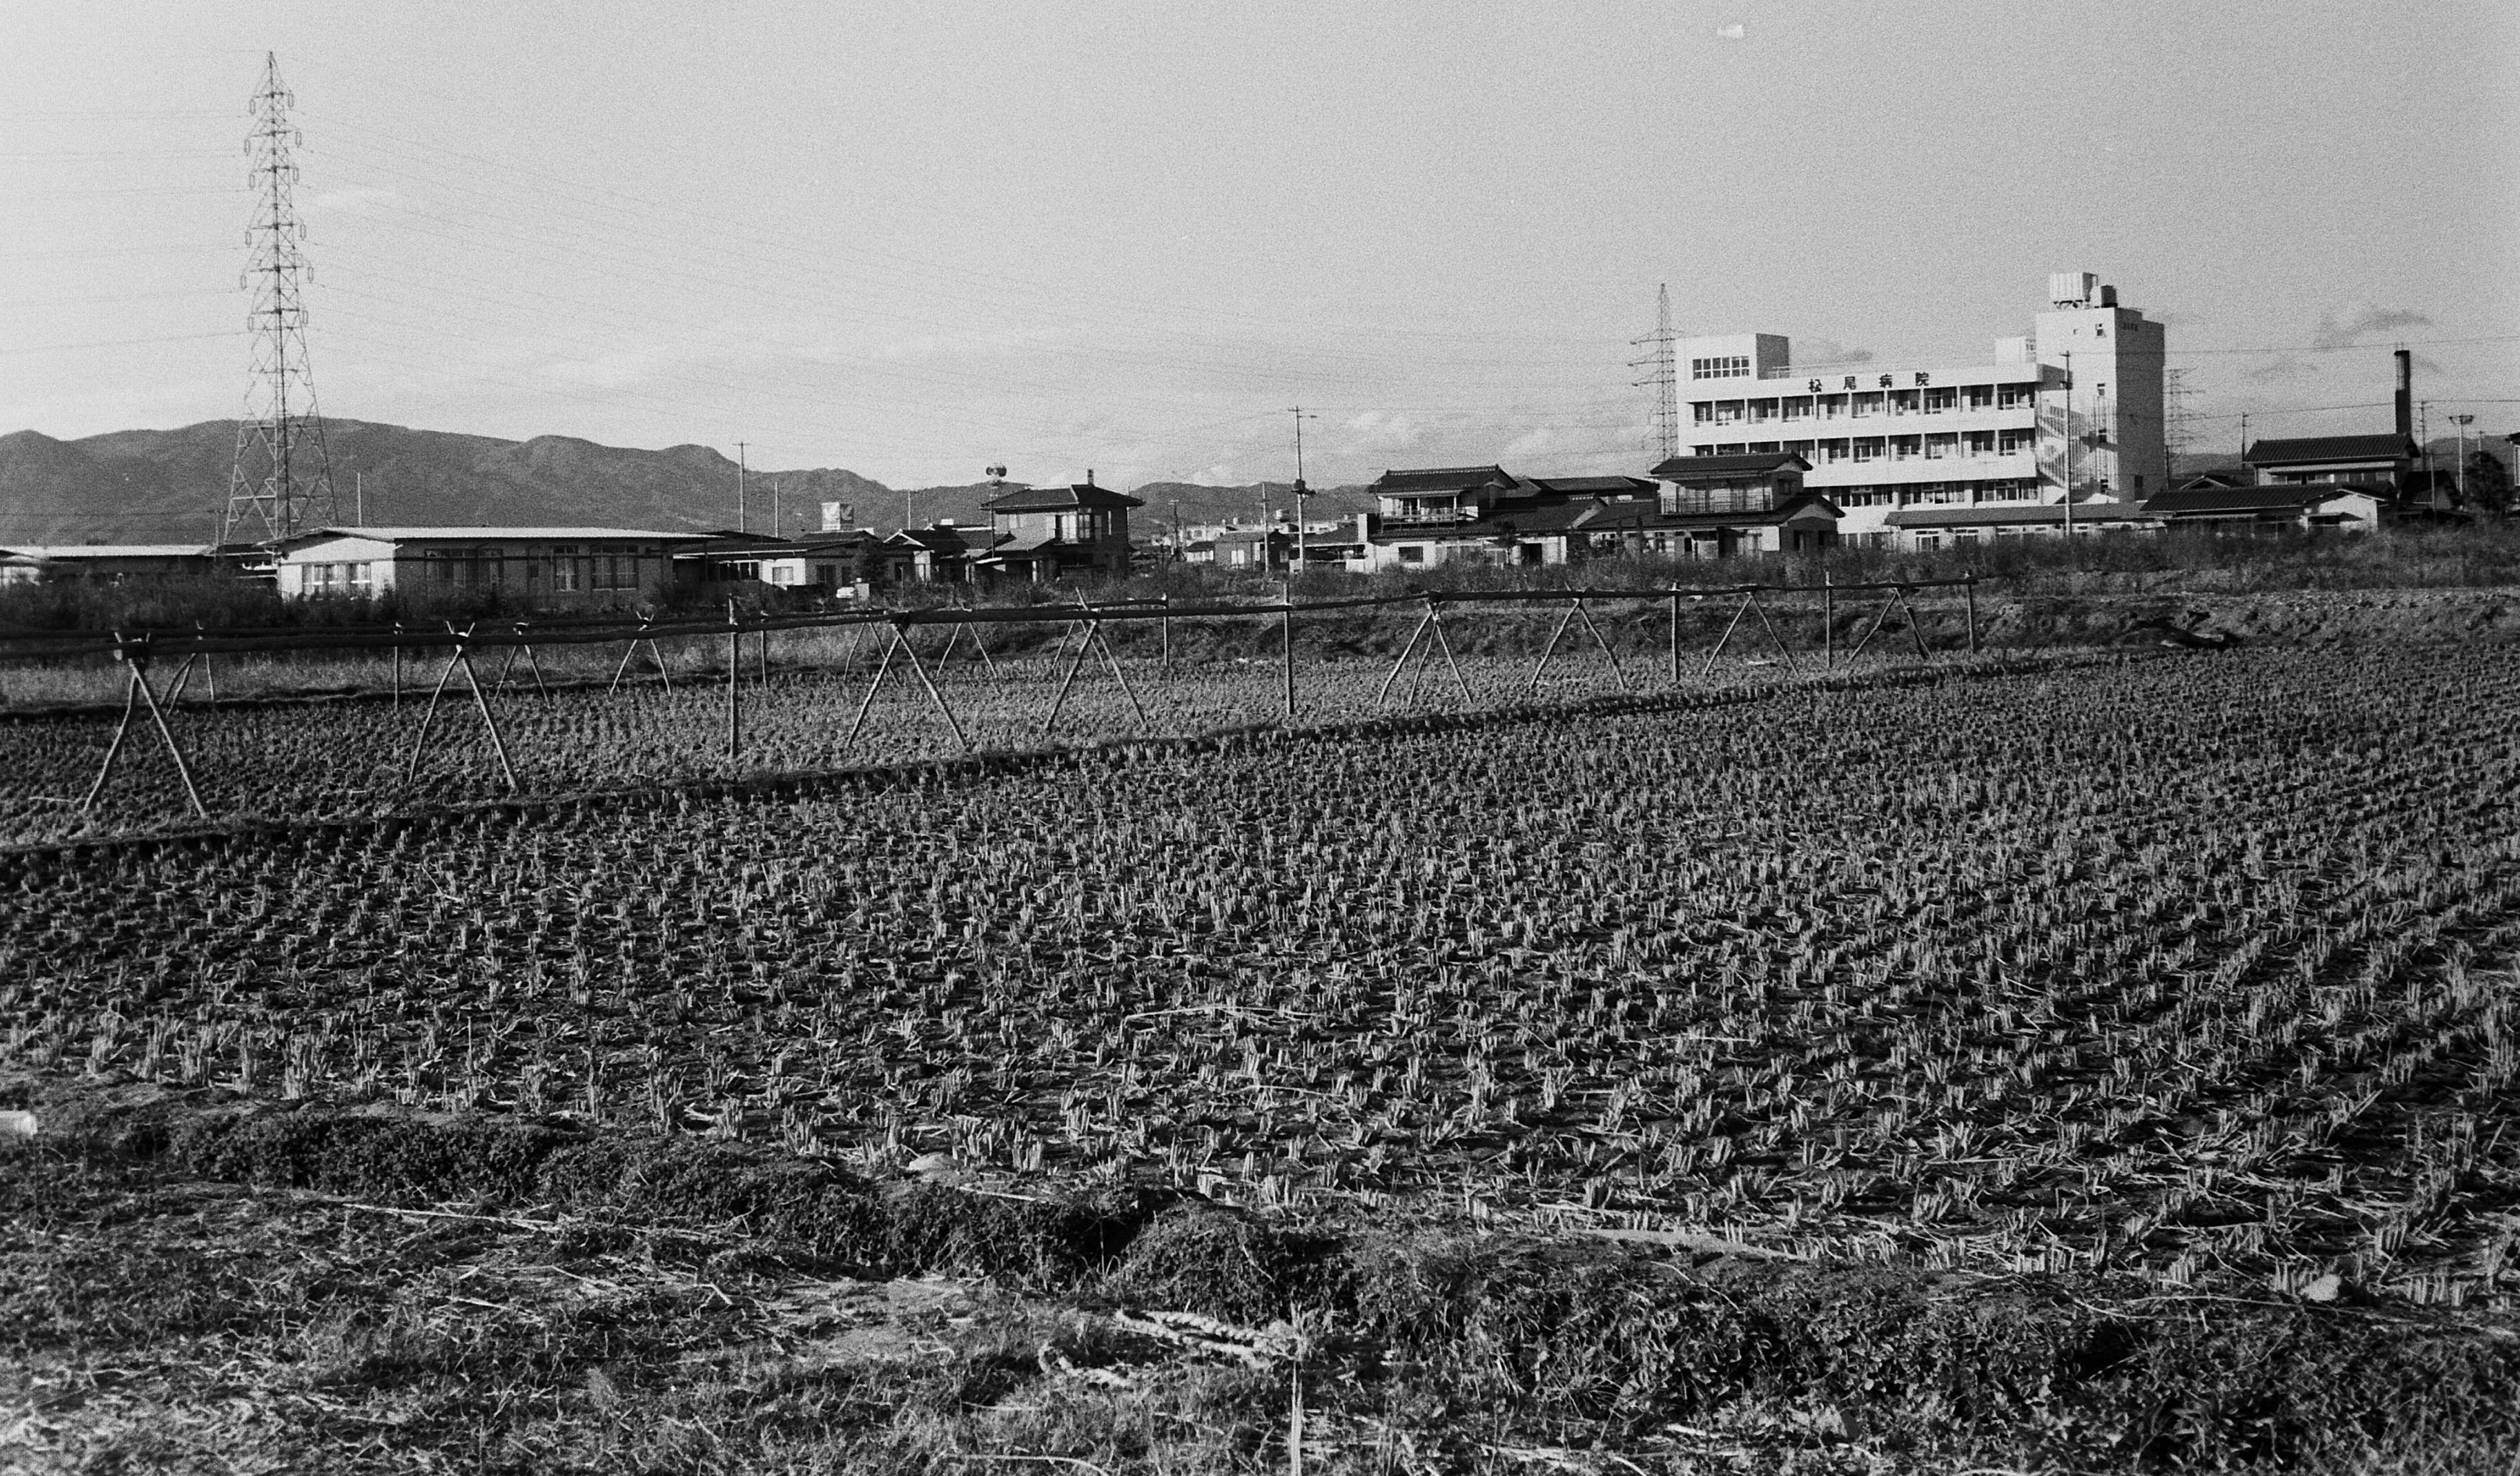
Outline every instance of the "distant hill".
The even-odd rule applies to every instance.
[[[737,464],[711,447],[684,445],[652,450],[607,446],[576,438],[547,436],[521,441],[346,420],[330,420],[325,433],[338,501],[337,522],[353,522],[363,495],[366,522],[376,525],[600,525],[698,530],[737,526]],[[220,421],[162,431],[125,431],[67,441],[26,430],[0,437],[0,543],[201,542],[213,536],[234,455],[235,422]],[[769,531],[774,496],[788,531],[816,529],[825,499],[848,503],[856,524],[889,531],[902,526],[905,493],[847,470],[755,472],[748,481],[745,526]],[[1176,502],[1185,524],[1254,517],[1267,486],[1271,508],[1286,508],[1285,483],[1227,488],[1167,482],[1132,489],[1148,504],[1138,516],[1149,532],[1170,523]],[[906,495],[913,522],[985,523],[982,505],[997,489],[985,484],[912,489]],[[1360,488],[1336,488],[1307,500],[1315,517],[1346,516],[1371,504]]]
[[[738,498],[736,464],[712,448],[689,444],[656,450],[610,447],[575,438],[542,437],[522,441],[335,419],[325,427],[340,523],[355,521],[362,498],[369,524],[583,524],[697,530],[735,526]],[[227,494],[235,433],[234,422],[210,422],[167,431],[129,431],[66,441],[28,431],[0,437],[0,542],[206,541]],[[785,522],[792,529],[825,497],[879,508],[889,489],[846,470],[809,470],[751,478],[748,526],[768,530],[775,479]]]

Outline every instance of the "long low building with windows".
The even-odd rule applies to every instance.
[[[613,528],[521,528],[459,527],[334,527],[296,535],[277,545],[273,565],[283,597],[364,596],[400,592],[495,592],[535,609],[617,607],[663,595],[671,586],[673,554],[706,535]]]
[[[1837,534],[1849,542],[1896,546],[1907,532],[1890,515],[1911,508],[2036,507],[2065,500],[2135,503],[2168,490],[2163,419],[2164,332],[2088,273],[2057,273],[2049,279],[2050,309],[2036,315],[2032,335],[1996,341],[1992,363],[1864,363],[1796,368],[1784,335],[1743,334],[1684,339],[1677,344],[1684,456],[1791,454],[1811,463],[1805,484],[1844,512]]]

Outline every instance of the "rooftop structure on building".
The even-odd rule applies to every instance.
[[[2063,502],[2070,484],[2078,500],[2138,501],[2168,487],[2163,419],[2163,330],[2088,272],[2051,275],[2048,309],[2036,314],[2031,335],[1996,341],[1990,360],[1975,363],[1903,360],[1795,368],[1786,336],[1755,333],[1688,338],[1679,343],[1684,457],[1788,453],[1810,461],[1806,485],[1845,511],[1839,533],[1850,540],[1893,545],[1902,537],[1889,513],[1917,506],[2038,505]]]

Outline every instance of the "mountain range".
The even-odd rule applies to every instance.
[[[544,436],[521,441],[348,420],[327,420],[324,435],[337,499],[333,524],[638,527],[674,530],[731,530],[739,525],[739,465],[711,447],[690,444],[654,449],[613,447],[571,437]],[[24,430],[0,437],[0,544],[207,542],[215,533],[235,456],[236,423],[218,420],[171,430],[127,431],[67,440]],[[823,502],[844,503],[851,527],[901,528],[905,498],[914,522],[985,523],[982,504],[1000,489],[986,483],[898,490],[843,468],[751,472],[742,479],[741,522],[753,531],[802,531],[820,528]],[[1171,524],[1251,519],[1263,505],[1285,506],[1285,484],[1221,487],[1166,481],[1129,489],[1148,503],[1138,516],[1148,531]],[[1361,487],[1326,488],[1308,504],[1314,517],[1344,516],[1372,505]]]

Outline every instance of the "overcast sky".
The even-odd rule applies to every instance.
[[[1540,475],[1649,464],[1647,392],[1631,387],[1658,283],[1685,332],[1785,332],[1803,358],[1986,359],[1989,339],[2026,331],[2050,270],[2086,268],[2169,324],[2207,417],[2252,411],[2252,432],[2385,429],[2389,346],[2419,346],[2420,397],[2478,402],[2478,430],[2520,428],[2520,7],[2509,2],[10,5],[0,22],[0,427],[70,437],[237,415],[246,388],[242,135],[267,47],[298,99],[313,365],[326,414],[516,438],[565,433],[615,444],[707,443],[761,467],[843,466],[898,485],[972,481],[1003,460],[1022,480],[1238,482],[1292,474],[1290,406],[1308,408],[1308,472],[1318,482],[1360,480],[1386,466],[1501,460]],[[2232,419],[2201,422],[2202,439],[2226,450]]]

